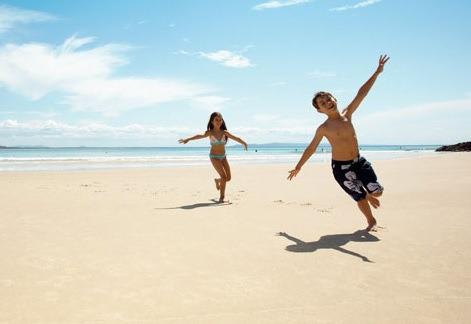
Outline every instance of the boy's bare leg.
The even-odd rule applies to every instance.
[[[378,198],[382,196],[383,191],[379,191],[377,192],[367,193],[366,199],[367,198],[371,206],[376,209],[376,208],[380,207],[380,202]]]
[[[361,200],[357,201],[357,204],[359,208],[366,218],[368,223],[368,227],[365,229],[368,231],[375,231],[377,222],[375,218],[374,218],[370,207],[369,200],[366,198]]]
[[[377,209],[380,205],[380,202],[376,197],[375,195],[371,194],[367,194],[366,198],[373,208]]]

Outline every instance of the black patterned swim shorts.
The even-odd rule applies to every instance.
[[[336,180],[345,192],[346,192],[356,201],[363,200],[366,196],[366,190],[370,193],[381,193],[384,189],[377,181],[376,175],[370,163],[364,158],[359,156],[353,160],[347,161],[340,161],[332,160],[332,167],[334,176]]]

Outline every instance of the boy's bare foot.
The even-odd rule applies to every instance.
[[[220,179],[214,179],[216,186],[216,188],[219,192],[220,188]]]
[[[377,223],[375,219],[373,217],[373,220],[369,221],[368,220],[368,225],[366,229],[364,229],[368,232],[372,231],[375,232],[377,231]]]
[[[371,206],[376,209],[379,207],[380,207],[380,201],[375,197],[369,194],[368,193],[366,197]]]
[[[368,226],[365,230],[368,232],[377,232],[378,230],[377,226],[375,225],[368,225]]]
[[[221,197],[220,197],[218,202],[221,203],[225,202],[224,201],[224,196],[223,196]]]

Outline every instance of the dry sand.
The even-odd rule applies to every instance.
[[[219,205],[210,200],[218,198],[213,181],[215,174],[211,166],[131,170],[60,172],[0,172],[0,323],[318,323],[471,323],[471,153],[445,153],[430,157],[378,161],[373,164],[385,191],[381,208],[374,213],[383,229],[368,236],[356,231],[367,225],[355,204],[335,183],[328,164],[307,164],[293,182],[285,180],[291,165],[232,165],[233,179],[228,185],[227,198],[231,202]]]

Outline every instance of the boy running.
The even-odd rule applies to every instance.
[[[350,104],[341,112],[338,111],[336,99],[329,92],[319,92],[315,94],[312,100],[312,104],[318,112],[323,113],[327,115],[327,120],[319,126],[312,141],[304,152],[300,160],[294,169],[289,172],[288,180],[291,180],[298,174],[305,162],[312,156],[323,137],[326,137],[332,148],[332,166],[334,177],[341,187],[346,192],[356,201],[359,208],[366,218],[368,223],[367,231],[376,230],[376,220],[373,216],[370,205],[376,208],[380,205],[378,198],[383,194],[383,188],[378,182],[374,171],[370,163],[363,157],[359,155],[358,143],[352,121],[352,115],[366,96],[389,59],[387,55],[380,55],[379,64],[375,72],[359,90],[356,96]]]

